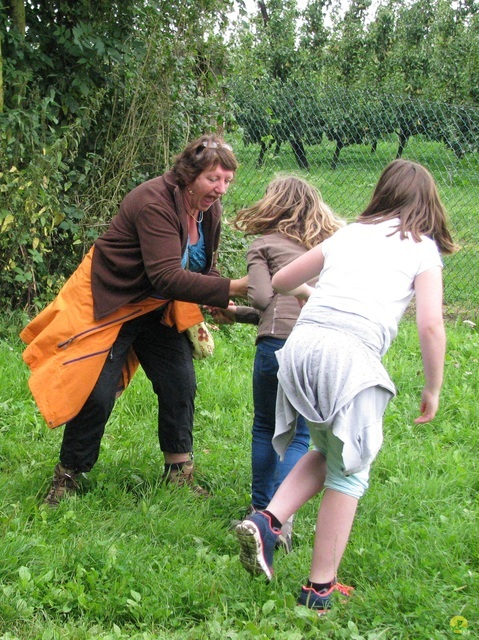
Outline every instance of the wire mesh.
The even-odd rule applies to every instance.
[[[387,164],[396,157],[403,157],[423,164],[433,174],[450,220],[454,238],[462,248],[456,255],[444,258],[445,309],[457,316],[476,314],[479,307],[479,259],[478,255],[479,179],[479,109],[472,106],[454,105],[415,98],[336,88],[331,89],[306,83],[258,83],[243,81],[231,86],[234,109],[236,148],[241,165],[232,198],[228,197],[227,211],[249,205],[263,195],[265,187],[273,176],[280,172],[300,173],[319,188],[325,201],[343,218],[351,221],[359,214],[369,200],[379,175]]]

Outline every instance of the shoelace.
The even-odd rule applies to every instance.
[[[335,583],[332,588],[340,592],[342,595],[349,596],[351,595],[352,591],[354,591],[354,588],[350,586],[344,585],[340,583]]]
[[[350,596],[355,587],[344,585],[338,582],[336,582],[327,589],[323,589],[322,591],[317,591],[312,587],[304,587],[305,589],[313,592],[319,596],[323,597],[328,597],[334,593],[332,592],[338,591],[342,595],[346,596]]]

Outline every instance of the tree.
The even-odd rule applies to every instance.
[[[245,130],[245,140],[260,144],[259,165],[263,160],[267,149],[274,143],[277,151],[283,142],[290,143],[300,168],[309,168],[304,145],[305,130],[304,126],[305,118],[302,108],[304,104],[295,89],[295,83],[301,68],[301,60],[297,45],[298,39],[298,20],[300,16],[295,0],[282,1],[278,0],[259,0],[258,5],[258,12],[246,27],[241,29],[235,42],[234,61],[240,63],[234,68],[241,70],[233,83],[233,95],[237,97],[239,108],[236,115]],[[262,106],[260,118],[247,118],[255,101]],[[255,63],[256,71],[250,70]]]
[[[71,3],[64,0],[17,0],[2,8],[4,107],[0,120],[0,159],[2,186],[0,190],[0,266],[3,274],[0,299],[13,304],[42,303],[61,282],[58,276],[68,274],[104,224],[115,211],[123,194],[142,180],[166,168],[173,153],[200,130],[221,128],[225,118],[225,96],[226,48],[222,36],[231,2],[212,0],[149,3],[145,0],[80,0]],[[21,35],[16,27],[23,7],[26,27]]]
[[[471,101],[471,92],[477,91],[477,84],[471,76],[471,67],[477,59],[479,51],[477,44],[477,31],[474,35],[474,19],[479,13],[479,3],[473,1],[461,3],[455,8],[449,0],[437,0],[434,22],[431,35],[433,42],[433,51],[431,65],[431,72],[435,80],[435,86],[438,93],[445,101],[462,103]]]
[[[396,67],[401,78],[402,90],[410,96],[430,96],[431,76],[431,56],[432,50],[431,31],[435,16],[434,0],[417,0],[411,4],[401,5],[398,10],[396,47],[394,53]]]
[[[334,30],[329,59],[328,82],[338,82],[342,85],[350,88],[355,87],[361,87],[362,71],[364,65],[366,49],[366,38],[365,23],[367,12],[371,4],[371,0],[351,0],[343,18],[338,21]]]
[[[397,81],[396,70],[394,66],[393,54],[397,36],[396,33],[396,14],[393,3],[389,3],[378,7],[374,18],[368,26],[366,40],[366,55],[367,61],[365,67],[365,81],[373,90],[398,90]]]
[[[4,59],[3,61],[4,35],[7,30],[7,21],[9,20],[11,24],[11,30],[12,36],[18,40],[20,46],[24,44],[26,27],[25,10],[23,0],[6,0],[5,5],[0,3],[0,94],[0,113],[2,113],[4,108],[4,84],[3,79]]]

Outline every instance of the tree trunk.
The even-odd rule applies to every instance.
[[[334,170],[337,168],[338,163],[341,150],[343,148],[343,144],[340,139],[336,139],[336,145],[333,157],[331,163],[331,169]]]
[[[307,159],[306,152],[301,138],[297,137],[297,138],[290,139],[290,143],[294,153],[297,162],[300,168],[305,170],[309,169],[309,163]]]
[[[26,25],[26,18],[24,0],[7,0],[7,4],[11,18],[13,26],[21,35],[23,37],[25,37]]]
[[[3,79],[3,65],[2,42],[2,32],[0,32],[0,113],[3,113],[4,105]]]
[[[7,0],[6,4],[12,30],[19,34],[22,42],[24,42],[26,30],[26,17],[24,0]],[[19,106],[26,92],[26,87],[24,82],[17,87],[15,92],[15,96],[13,97],[12,104]],[[3,77],[2,75],[1,88],[2,99],[4,99],[3,82]]]

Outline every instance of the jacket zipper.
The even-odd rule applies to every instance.
[[[142,309],[139,309],[113,321],[106,322],[102,324],[92,328],[88,329],[77,334],[62,342],[57,345],[58,348],[66,348],[75,340],[83,336],[96,331],[115,324],[119,322],[123,322],[128,319],[141,313]]]
[[[66,361],[62,363],[62,366],[64,366],[87,359],[104,354],[105,353],[112,352],[112,347],[109,348],[101,351],[100,351],[89,353],[86,355]],[[112,358],[112,354],[109,356],[111,360]]]

